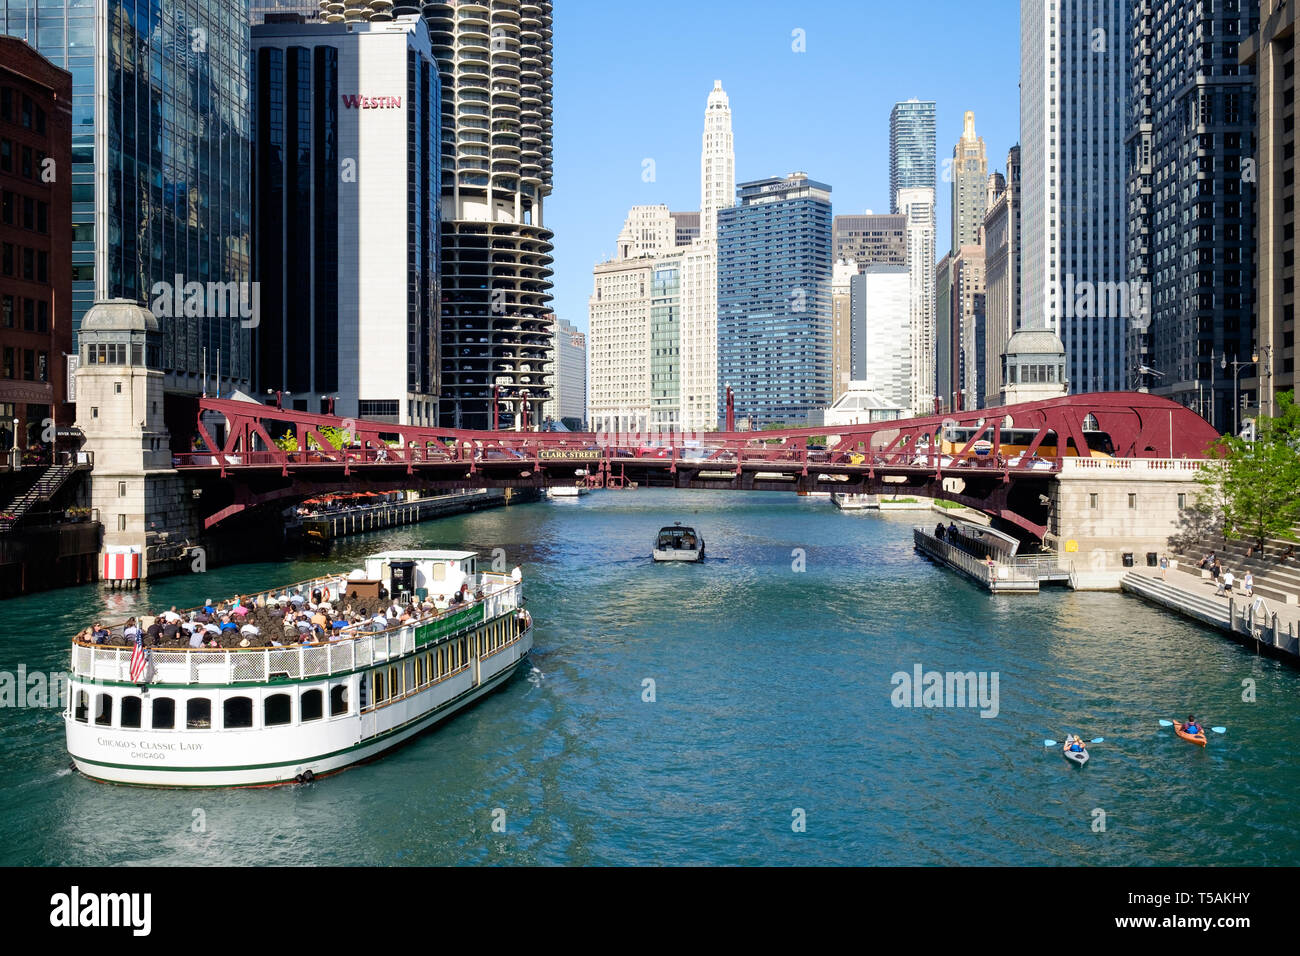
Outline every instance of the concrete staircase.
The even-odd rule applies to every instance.
[[[1227,602],[1212,597],[1212,592],[1204,596],[1189,593],[1184,589],[1137,572],[1129,572],[1122,581],[1123,589],[1201,620],[1210,625],[1224,629],[1231,629]]]
[[[49,500],[66,482],[77,469],[75,465],[66,464],[49,466],[29,488],[16,496],[0,509],[0,528],[0,535],[9,532],[19,523],[27,512],[37,504]]]
[[[1229,540],[1225,546],[1221,537],[1204,538],[1190,549],[1185,549],[1179,556],[1178,571],[1205,580],[1207,590],[1211,587],[1209,573],[1197,568],[1197,563],[1213,550],[1226,571],[1230,569],[1235,579],[1234,593],[1240,594],[1240,583],[1246,571],[1252,572],[1256,594],[1282,604],[1293,605],[1300,604],[1300,543],[1271,538],[1266,540],[1263,552],[1247,556],[1252,543]],[[1282,555],[1291,547],[1295,548],[1295,556],[1283,560]]]

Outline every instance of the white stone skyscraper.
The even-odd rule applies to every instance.
[[[701,159],[701,207],[700,238],[707,240],[716,239],[716,216],[719,209],[732,207],[735,202],[735,159],[729,99],[719,79],[715,83],[707,101]]]
[[[899,190],[896,199],[898,211],[907,217],[907,262],[910,279],[911,398],[910,407],[914,415],[933,415],[936,377],[936,296],[934,263],[935,245],[935,192],[933,188],[918,187]]]

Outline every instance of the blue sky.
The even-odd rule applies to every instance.
[[[612,255],[616,237],[630,205],[664,203],[679,211],[699,207],[699,156],[706,99],[715,79],[722,81],[732,104],[737,182],[801,170],[832,187],[834,213],[888,212],[888,117],[894,102],[913,97],[937,101],[939,169],[960,135],[964,110],[975,111],[977,132],[985,139],[991,170],[1005,171],[1006,153],[1019,139],[1019,4],[1014,0],[979,5],[954,0],[902,3],[873,0],[817,0],[801,4],[763,0],[656,0],[556,0],[554,7],[554,190],[545,208],[546,225],[555,232],[555,308],[558,315],[586,330],[592,265]],[[939,182],[938,255],[950,248],[950,185]],[[655,182],[642,181],[643,159],[655,160]],[[806,52],[793,52],[794,30],[804,30]]]

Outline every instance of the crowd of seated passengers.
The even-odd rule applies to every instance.
[[[216,605],[210,600],[186,616],[173,607],[163,612],[130,619],[121,627],[109,628],[99,621],[77,634],[78,643],[131,647],[139,634],[145,647],[211,649],[243,647],[285,647],[322,644],[422,621],[484,597],[482,588],[471,594],[467,582],[458,591],[404,604],[395,599],[386,604],[347,603],[337,608],[318,591],[306,596],[301,589],[254,602],[238,597]]]

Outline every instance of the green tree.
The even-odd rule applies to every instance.
[[[1294,527],[1300,522],[1300,410],[1294,404],[1292,393],[1286,392],[1277,397],[1278,415],[1259,416],[1256,423],[1256,440],[1251,442],[1232,435],[1224,435],[1211,449],[1217,458],[1203,470],[1198,505],[1221,515],[1224,538],[1252,539],[1261,551],[1268,537],[1298,540]]]

